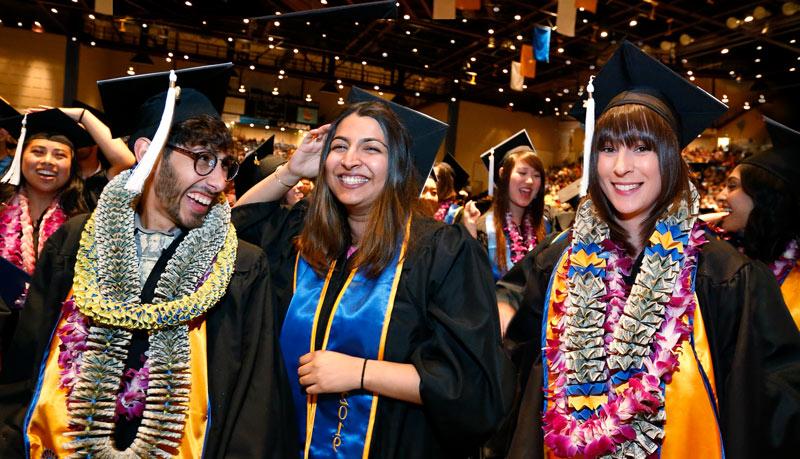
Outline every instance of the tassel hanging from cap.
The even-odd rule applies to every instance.
[[[489,165],[488,192],[488,196],[494,196],[494,172],[495,170],[494,165],[495,157],[493,148],[489,154]]]
[[[594,76],[591,76],[588,84],[586,88],[588,94],[588,98],[585,102],[586,113],[585,118],[585,135],[583,149],[583,166],[579,194],[581,198],[586,195],[588,190],[589,172],[591,152],[595,123],[595,102],[593,98],[594,87],[593,84]]]
[[[21,175],[21,159],[27,131],[26,125],[27,123],[27,114],[25,114],[22,120],[20,133],[11,166],[0,181],[0,183],[16,186],[20,185]]]
[[[177,77],[175,71],[171,70],[169,76],[169,88],[167,92],[164,110],[158,128],[141,160],[129,178],[125,186],[126,190],[138,194],[142,192],[143,186],[150,174],[160,154],[166,143],[171,128],[176,101],[179,96],[180,87],[176,86]]]

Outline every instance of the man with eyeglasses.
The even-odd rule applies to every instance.
[[[288,384],[277,347],[267,263],[263,251],[237,239],[223,191],[238,171],[230,133],[219,116],[232,65],[226,64],[179,71],[173,76],[162,73],[98,82],[113,134],[130,135],[128,143],[139,163],[134,170],[121,173],[106,186],[94,213],[74,218],[50,238],[38,262],[20,324],[0,377],[0,457],[131,457],[289,457],[289,448],[296,444]],[[129,106],[132,100],[144,101],[138,111]]]

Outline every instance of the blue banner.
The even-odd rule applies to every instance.
[[[551,28],[546,26],[536,26],[533,31],[533,40],[534,56],[536,61],[545,62],[549,62],[549,52],[550,44]]]

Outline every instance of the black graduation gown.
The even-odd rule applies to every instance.
[[[208,388],[210,400],[210,427],[207,432],[205,451],[206,457],[223,458],[290,457],[297,440],[288,384],[277,342],[270,299],[268,266],[261,250],[240,240],[233,276],[227,292],[220,302],[207,313],[206,322],[208,353]],[[62,303],[71,289],[76,255],[83,227],[87,219],[85,215],[71,219],[48,240],[38,263],[26,304],[0,379],[0,458],[24,457],[22,430],[25,413],[32,396],[42,359],[60,315]]]
[[[478,452],[478,448],[496,428],[509,408],[513,394],[513,376],[510,362],[502,352],[497,311],[490,271],[484,252],[460,225],[445,225],[428,218],[415,218],[412,224],[409,253],[402,270],[386,342],[386,360],[413,364],[419,373],[422,406],[383,397],[379,400],[370,456],[384,458],[429,457],[464,457]],[[234,208],[233,219],[240,237],[261,245],[270,260],[276,292],[284,308],[283,317],[292,297],[292,279],[296,254],[291,241],[301,230],[308,203],[300,202],[288,211],[271,202]],[[335,300],[344,283],[349,269],[343,256],[333,277],[324,302],[317,333],[319,347]]]
[[[746,259],[728,244],[709,234],[709,242],[701,248],[696,276],[696,292],[704,320],[715,374],[720,426],[726,458],[763,457],[796,457],[800,450],[800,335],[786,309],[773,275],[763,264]],[[498,301],[509,301],[519,311],[508,327],[505,343],[519,371],[519,388],[525,388],[518,394],[515,408],[503,430],[508,451],[502,457],[519,458],[543,458],[542,412],[543,406],[541,345],[540,341],[544,300],[550,277],[560,256],[570,242],[568,236],[552,244],[552,237],[523,259],[498,282]]]

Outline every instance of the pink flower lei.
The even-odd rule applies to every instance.
[[[79,312],[74,302],[74,298],[70,297],[62,306],[62,314],[65,318],[63,325],[57,329],[57,334],[60,342],[59,349],[58,363],[60,370],[60,376],[59,387],[67,390],[69,395],[77,381],[81,366],[83,353],[88,350],[87,339],[89,332],[90,323],[89,319]],[[124,416],[130,420],[141,417],[144,411],[146,395],[149,379],[149,368],[146,360],[140,370],[128,369],[122,378],[120,392],[117,398],[115,411],[117,416]]]
[[[783,283],[788,275],[795,266],[800,256],[800,249],[798,248],[798,244],[796,240],[791,240],[784,251],[781,256],[770,264],[770,268],[777,280],[779,284]]]
[[[511,212],[507,211],[505,217],[503,227],[504,232],[507,235],[510,248],[512,263],[516,263],[522,259],[525,255],[536,247],[537,241],[534,229],[529,218],[523,218],[522,227],[522,235],[519,229],[519,225],[514,223]]]
[[[439,204],[439,206],[433,217],[437,221],[443,222],[445,218],[449,209],[455,201],[451,199],[447,199]]]
[[[568,403],[568,365],[562,338],[567,327],[566,289],[557,289],[553,309],[559,321],[552,326],[553,338],[548,340],[544,349],[550,376],[556,382],[545,389],[548,406],[544,415],[544,441],[548,448],[561,457],[578,456],[592,458],[614,453],[622,443],[636,441],[637,433],[631,424],[642,415],[657,417],[663,405],[662,386],[671,382],[673,372],[677,370],[678,364],[677,352],[682,344],[692,333],[692,322],[696,305],[692,285],[692,276],[701,246],[707,242],[701,221],[691,228],[682,266],[671,297],[666,304],[664,319],[654,338],[650,353],[644,360],[641,371],[615,384],[611,373],[603,391],[608,400],[583,420]],[[634,262],[619,245],[606,238],[601,245],[608,255],[604,279],[606,293],[601,300],[607,305],[603,339],[607,355],[613,335],[623,313],[631,288],[624,282],[624,277],[629,275]],[[568,268],[558,274],[561,282],[556,285],[566,286]]]
[[[47,240],[67,219],[66,215],[60,205],[60,199],[57,195],[46,210],[43,215],[38,237],[38,246],[34,249],[33,238],[34,224],[31,219],[27,195],[23,190],[15,194],[11,201],[0,209],[0,255],[29,274],[33,273],[37,256],[43,248]]]

